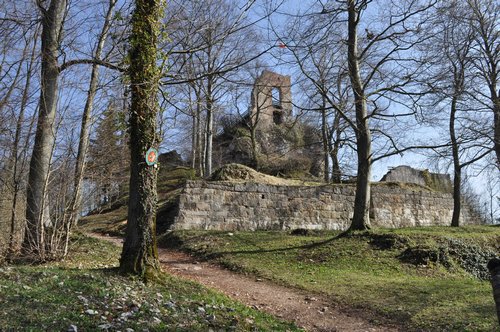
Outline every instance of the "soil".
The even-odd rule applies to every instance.
[[[278,285],[269,281],[236,273],[209,262],[198,262],[195,257],[183,252],[170,249],[159,248],[159,258],[164,270],[174,275],[196,281],[208,287],[221,292],[232,298],[258,310],[266,312],[287,321],[292,321],[298,326],[310,331],[402,331],[403,328],[374,317],[361,310],[347,308],[334,303],[328,297]],[[123,239],[95,234],[91,234],[91,236],[113,242],[118,245],[122,245]]]

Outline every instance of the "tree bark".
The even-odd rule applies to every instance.
[[[67,228],[64,251],[64,255],[67,255],[68,247],[69,234],[72,226],[78,224],[78,218],[81,208],[82,197],[81,192],[86,163],[85,161],[89,144],[89,137],[92,111],[98,83],[99,71],[99,67],[97,63],[92,63],[91,75],[87,97],[82,117],[78,149],[75,169],[73,195],[69,210],[69,219],[67,223]],[[114,7],[117,0],[109,0],[109,4],[101,33],[99,37],[95,53],[94,55],[95,59],[100,60],[109,29]]]
[[[40,5],[42,27],[41,60],[41,86],[38,119],[32,156],[31,158],[27,192],[27,205],[26,214],[27,226],[23,244],[23,251],[27,254],[33,253],[41,260],[45,260],[44,227],[51,224],[47,194],[47,185],[55,137],[55,119],[57,102],[59,69],[58,64],[59,49],[64,15],[66,7],[66,0],[52,0],[46,10]]]
[[[197,155],[197,148],[198,150],[197,141],[197,135],[199,124],[199,120],[196,114],[192,114],[192,125],[191,144],[192,148],[191,149],[191,167],[192,169],[196,169]]]
[[[260,118],[261,110],[261,106],[257,97],[258,93],[259,92],[255,91],[255,95],[251,97],[256,101],[256,111],[254,115],[249,114],[248,126],[249,128],[252,153],[253,165],[252,165],[255,170],[259,170],[260,166],[259,161],[258,151],[257,134],[257,128]]]
[[[457,109],[457,95],[455,94],[452,98],[449,127],[451,143],[452,147],[452,151],[454,170],[453,195],[453,199],[454,205],[451,226],[455,227],[459,227],[460,218],[461,202],[461,168],[459,156],[459,146],[456,138],[455,127],[455,121]]]
[[[30,91],[33,66],[36,56],[37,41],[39,33],[39,26],[35,31],[33,40],[34,40],[31,54],[26,73],[26,79],[21,99],[21,103],[17,120],[11,160],[13,160],[12,180],[14,193],[12,201],[11,222],[10,228],[9,249],[9,255],[14,255],[16,251],[15,234],[16,230],[15,230],[18,217],[17,214],[17,207],[19,198],[20,186],[20,179],[18,178],[19,168],[24,168],[19,166],[19,150],[23,123],[26,109],[29,98],[29,91]]]
[[[321,119],[322,123],[321,124],[323,152],[324,172],[324,180],[326,184],[330,181],[329,158],[330,156],[329,151],[330,143],[329,145],[328,125],[327,118],[326,103],[326,99],[324,95],[322,95]]]
[[[500,259],[496,258],[493,258],[488,262],[487,266],[490,272],[491,276],[491,282],[493,290],[493,294],[494,300],[496,304],[496,310],[499,323],[500,325]]]
[[[128,214],[125,242],[123,246],[120,263],[120,268],[123,272],[137,274],[147,279],[153,277],[159,269],[159,265],[156,241],[157,177],[157,167],[146,165],[145,156],[148,149],[158,145],[157,124],[157,113],[159,108],[157,95],[158,91],[160,72],[156,62],[158,54],[158,39],[162,7],[159,0],[136,0],[134,12],[132,18],[132,30],[130,38],[130,62],[129,73],[131,85],[130,132],[131,169]]]
[[[351,225],[349,230],[365,230],[370,228],[369,216],[370,194],[371,160],[371,132],[369,126],[367,110],[366,98],[360,76],[359,61],[357,47],[358,47],[357,26],[359,17],[354,0],[348,0],[348,57],[349,75],[354,96],[356,119],[357,157],[358,162],[354,213]]]
[[[330,136],[336,135],[334,140],[332,143],[332,138],[330,138],[331,145],[330,150],[330,157],[332,161],[332,172],[331,181],[334,183],[341,183],[341,178],[342,172],[340,166],[338,156],[340,148],[341,137],[340,122],[340,115],[336,113],[333,125],[333,131]]]
[[[205,173],[204,175],[208,177],[212,172],[212,156],[213,148],[212,150],[213,136],[213,111],[212,88],[212,79],[210,76],[207,83],[206,108],[207,113],[206,122],[206,129],[205,152]]]
[[[494,75],[492,83],[490,87],[490,95],[492,102],[493,106],[494,118],[494,146],[495,152],[497,159],[497,167],[500,171],[500,99],[499,95],[500,93],[500,89],[497,93],[496,86],[496,75]]]

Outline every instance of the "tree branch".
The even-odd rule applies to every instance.
[[[63,63],[59,68],[59,72],[61,72],[66,69],[70,67],[75,65],[86,64],[93,64],[101,66],[122,72],[126,72],[127,68],[116,65],[102,60],[96,59],[74,59],[76,60],[71,60]]]

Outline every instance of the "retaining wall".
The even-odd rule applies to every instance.
[[[343,230],[349,227],[353,213],[355,187],[350,185],[298,186],[282,186],[251,183],[239,183],[188,181],[180,195],[178,213],[171,228],[176,229],[236,230],[286,230],[299,228],[312,229]],[[373,226],[397,228],[415,226],[450,225],[453,207],[452,195],[417,189],[413,190],[389,184],[376,184],[371,187],[370,221]],[[461,224],[473,224],[481,222],[464,203]]]

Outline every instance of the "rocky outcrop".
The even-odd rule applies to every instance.
[[[381,182],[388,182],[411,183],[427,187],[437,191],[448,193],[452,192],[452,182],[448,174],[433,173],[428,170],[423,170],[415,169],[409,166],[403,165],[392,168],[387,174],[382,177]]]

